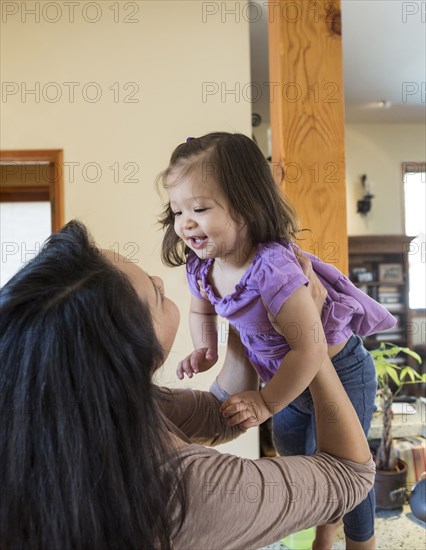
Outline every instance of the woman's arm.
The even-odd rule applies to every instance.
[[[249,460],[197,446],[191,446],[180,450],[180,457],[186,502],[186,517],[181,529],[173,540],[174,547],[178,549],[198,548],[223,549],[257,548],[271,544],[290,534],[305,528],[338,521],[365,498],[374,482],[374,464],[371,460],[364,464],[359,464],[323,454],[307,457],[280,457]]]
[[[319,454],[307,457],[282,457],[248,460],[198,447],[182,449],[182,466],[184,473],[188,515],[174,541],[176,548],[206,547],[211,548],[255,548],[269,544],[291,533],[311,526],[337,522],[365,498],[374,483],[375,468],[365,437],[354,409],[338,377],[330,360],[324,362],[310,387],[315,409]],[[210,518],[201,531],[199,526],[205,516]]]
[[[184,475],[188,515],[174,542],[177,549],[200,547],[215,549],[224,548],[256,548],[270,544],[293,532],[317,525],[337,522],[365,498],[374,483],[375,467],[357,416],[330,361],[322,366],[310,387],[315,407],[319,449],[321,453],[311,456],[280,457],[255,460],[242,459],[231,455],[223,455],[212,450],[193,446],[181,450],[181,462]],[[208,516],[210,522],[201,521]]]
[[[238,426],[230,427],[220,411],[220,402],[212,393],[189,388],[177,389],[162,387],[156,389],[156,397],[159,408],[168,421],[168,428],[179,436],[178,430],[191,442],[209,446],[213,446],[225,443],[234,439],[246,431]]]
[[[241,427],[230,427],[220,411],[220,393],[229,394],[239,391],[258,389],[258,375],[248,360],[238,334],[231,326],[228,337],[227,349],[224,364],[216,380],[216,392],[205,392],[189,389],[180,389],[158,388],[158,404],[164,415],[189,439],[193,442],[212,446],[224,443],[233,439],[245,432]]]
[[[347,394],[342,385],[340,380],[330,359],[327,359],[312,382],[309,387],[312,396],[315,409],[318,449],[329,454],[361,463],[371,458],[371,453],[361,425]]]

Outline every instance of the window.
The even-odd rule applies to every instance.
[[[0,286],[4,285],[26,262],[34,257],[40,250],[43,243],[51,233],[51,218],[50,203],[46,201],[38,201],[34,202],[0,202],[1,265],[0,272]]]
[[[63,150],[45,150],[27,151],[0,151],[0,286],[4,285],[24,264],[38,253],[42,244],[51,232],[59,230],[63,223]]]
[[[425,214],[426,194],[426,163],[416,163],[404,163],[403,168],[404,197],[405,215],[405,231],[407,235],[415,237],[410,245],[408,256],[409,266],[409,305],[410,309],[426,309],[426,218]]]

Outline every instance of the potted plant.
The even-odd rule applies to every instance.
[[[375,363],[378,382],[378,393],[380,400],[380,406],[382,414],[383,426],[380,445],[377,450],[375,459],[377,472],[375,484],[376,494],[376,504],[378,508],[386,508],[390,509],[400,507],[405,503],[407,467],[405,463],[398,458],[394,447],[391,429],[393,416],[392,405],[395,397],[406,384],[412,384],[426,381],[426,374],[421,375],[414,369],[408,365],[396,363],[396,358],[404,354],[413,358],[420,364],[422,362],[420,356],[408,348],[397,346],[391,343],[383,342],[379,348],[371,351]]]

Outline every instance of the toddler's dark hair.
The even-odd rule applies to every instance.
[[[193,138],[179,145],[172,154],[168,168],[158,176],[167,189],[167,178],[175,169],[182,170],[181,175],[189,175],[198,169],[202,175],[203,181],[208,181],[208,177],[213,177],[231,204],[231,214],[235,219],[241,216],[247,224],[250,237],[254,245],[262,242],[275,241],[283,241],[287,243],[294,241],[299,230],[298,216],[292,206],[284,200],[277,185],[274,180],[270,166],[257,145],[249,138],[241,134],[233,134],[222,132],[214,132],[198,138]],[[174,230],[174,215],[168,203],[159,219],[165,231],[162,247],[162,261],[169,266],[177,266],[185,264],[189,249],[177,235]]]

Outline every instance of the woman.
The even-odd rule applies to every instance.
[[[306,526],[336,521],[363,499],[373,484],[374,466],[357,417],[331,366],[325,363],[310,387],[316,407],[319,454],[309,457],[281,457],[251,461],[223,454],[196,444],[220,444],[240,434],[238,410],[227,421],[220,412],[220,401],[209,392],[162,389],[153,386],[152,377],[169,352],[177,332],[179,315],[176,305],[165,296],[161,279],[148,276],[140,267],[106,251],[101,254],[88,237],[83,224],[73,221],[51,236],[41,253],[12,278],[0,293],[1,312],[0,385],[1,422],[0,483],[5,496],[0,504],[0,549],[32,549],[91,550],[157,548],[258,548]],[[249,390],[257,384],[235,338],[226,362],[237,364]],[[225,371],[217,381],[219,389],[233,393]]]

